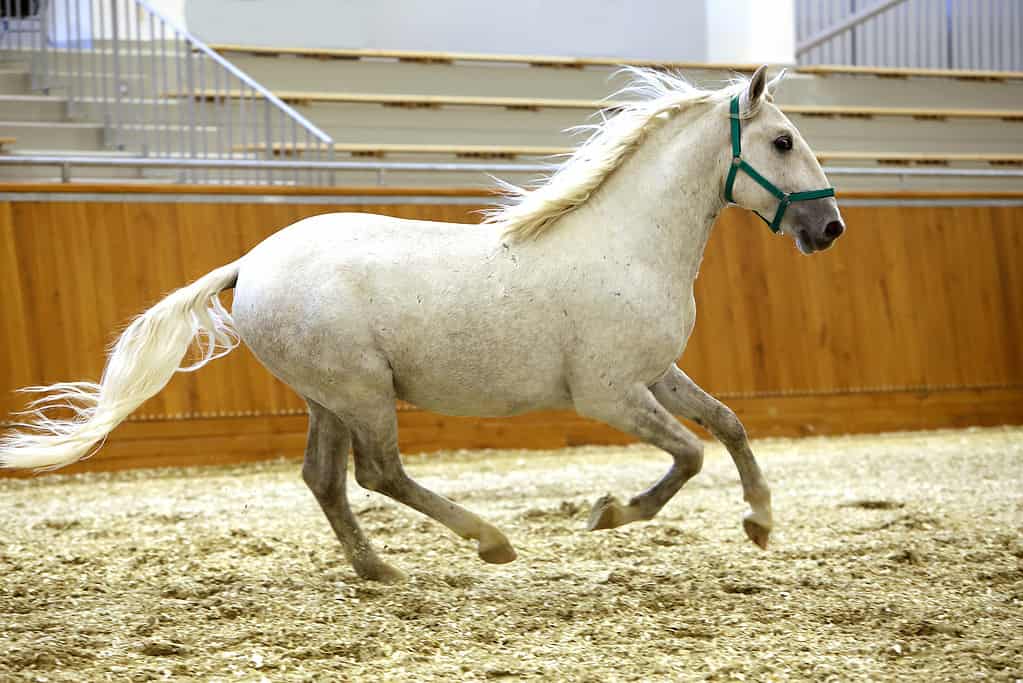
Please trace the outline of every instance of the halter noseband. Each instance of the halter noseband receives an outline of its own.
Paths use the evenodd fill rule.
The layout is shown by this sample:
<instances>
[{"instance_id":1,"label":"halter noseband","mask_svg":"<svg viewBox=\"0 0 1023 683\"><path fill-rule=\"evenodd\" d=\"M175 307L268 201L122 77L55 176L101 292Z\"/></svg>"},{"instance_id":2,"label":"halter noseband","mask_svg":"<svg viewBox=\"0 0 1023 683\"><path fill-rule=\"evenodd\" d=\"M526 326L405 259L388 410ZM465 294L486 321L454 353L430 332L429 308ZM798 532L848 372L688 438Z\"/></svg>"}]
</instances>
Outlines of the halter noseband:
<instances>
[{"instance_id":1,"label":"halter noseband","mask_svg":"<svg viewBox=\"0 0 1023 683\"><path fill-rule=\"evenodd\" d=\"M780 201L773 220L769 220L758 212L754 211L769 227L775 233L779 232L782 219L790 202L809 200L835 196L834 187L790 193L784 192L760 174L749 164L741 158L741 123L739 115L739 102L740 96L736 95L731 101L730 106L731 140L733 156L725 186L725 199L734 204L733 186L740 169Z\"/></svg>"}]
</instances>

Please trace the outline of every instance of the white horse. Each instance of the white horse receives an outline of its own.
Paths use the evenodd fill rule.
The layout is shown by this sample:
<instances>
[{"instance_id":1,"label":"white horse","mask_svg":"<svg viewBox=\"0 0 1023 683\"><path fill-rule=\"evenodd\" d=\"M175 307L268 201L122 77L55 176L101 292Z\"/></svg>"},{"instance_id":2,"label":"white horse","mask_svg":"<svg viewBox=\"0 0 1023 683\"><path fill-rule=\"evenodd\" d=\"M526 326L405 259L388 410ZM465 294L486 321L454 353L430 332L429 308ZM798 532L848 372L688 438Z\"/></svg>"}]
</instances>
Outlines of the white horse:
<instances>
[{"instance_id":1,"label":"white horse","mask_svg":"<svg viewBox=\"0 0 1023 683\"><path fill-rule=\"evenodd\" d=\"M596 126L590 138L542 185L491 213L483 226L405 220L353 212L308 217L270 237L240 259L167 296L128 327L111 352L100 384L68 383L34 389L46 393L34 406L35 421L0 442L0 465L10 468L55 469L89 456L113 428L168 382L174 371L197 369L243 340L267 368L306 399L311 417L302 475L324 511L356 572L367 579L396 580L403 575L378 557L358 525L346 498L347 455L353 447L356 481L436 519L463 538L476 540L481 559L500 564L517 556L503 533L471 512L419 485L404 472L398 450L396 399L451 415L506 416L533 410L571 408L658 446L674 459L663 478L625 503L606 495L594 505L588 528L603 529L652 518L702 466L702 443L673 416L678 414L704 425L727 447L738 469L748 510L742 523L749 538L764 548L773 525L769 491L736 414L695 385L676 365L696 318L693 285L712 225L728 199L768 217L806 253L827 248L844 228L831 189L797 192L826 185L826 177L808 146L772 101L779 77L767 84L763 66L751 78L716 91L698 89L676 76L637 70L636 100ZM182 369L183 357L197 337L203 354L199 362ZM71 405L74 419L48 419L48 408ZM216 295L234 287L233 320Z\"/></svg>"}]
</instances>

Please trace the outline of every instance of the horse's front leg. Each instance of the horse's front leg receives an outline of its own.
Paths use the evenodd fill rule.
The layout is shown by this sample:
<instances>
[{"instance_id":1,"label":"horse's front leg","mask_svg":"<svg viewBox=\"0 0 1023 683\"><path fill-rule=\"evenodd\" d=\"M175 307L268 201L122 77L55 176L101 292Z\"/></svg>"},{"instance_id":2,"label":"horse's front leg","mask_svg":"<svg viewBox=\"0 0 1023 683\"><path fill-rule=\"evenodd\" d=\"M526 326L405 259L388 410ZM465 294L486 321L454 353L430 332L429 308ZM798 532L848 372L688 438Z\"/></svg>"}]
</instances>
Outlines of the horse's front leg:
<instances>
[{"instance_id":1,"label":"horse's front leg","mask_svg":"<svg viewBox=\"0 0 1023 683\"><path fill-rule=\"evenodd\" d=\"M667 473L651 487L631 498L627 504L623 504L609 494L598 500L591 511L588 525L590 530L614 528L634 521L652 519L687 481L701 470L703 458L703 446L699 439L662 406L646 386L639 384L627 388L624 393L613 396L576 400L576 408L580 414L603 421L664 450L672 456L673 464Z\"/></svg>"},{"instance_id":2,"label":"horse's front leg","mask_svg":"<svg viewBox=\"0 0 1023 683\"><path fill-rule=\"evenodd\" d=\"M766 548L772 526L771 497L768 485L752 453L744 427L733 411L703 390L676 366L672 366L668 373L650 388L662 406L672 413L691 419L705 427L726 447L739 472L745 500L750 504L751 510L745 514L743 521L745 531L751 540L762 548Z\"/></svg>"}]
</instances>

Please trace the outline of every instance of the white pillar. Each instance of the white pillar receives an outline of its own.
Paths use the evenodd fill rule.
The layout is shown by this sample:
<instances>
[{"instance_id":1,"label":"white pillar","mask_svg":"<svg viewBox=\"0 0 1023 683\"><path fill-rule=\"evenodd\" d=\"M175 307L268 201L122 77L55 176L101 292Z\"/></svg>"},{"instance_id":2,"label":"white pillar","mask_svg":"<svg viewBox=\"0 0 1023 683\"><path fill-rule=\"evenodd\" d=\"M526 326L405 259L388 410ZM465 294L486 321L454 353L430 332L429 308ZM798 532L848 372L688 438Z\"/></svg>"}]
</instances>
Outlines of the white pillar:
<instances>
[{"instance_id":1,"label":"white pillar","mask_svg":"<svg viewBox=\"0 0 1023 683\"><path fill-rule=\"evenodd\" d=\"M794 0L706 0L707 34L707 60L711 62L738 63L795 63L795 29Z\"/></svg>"}]
</instances>

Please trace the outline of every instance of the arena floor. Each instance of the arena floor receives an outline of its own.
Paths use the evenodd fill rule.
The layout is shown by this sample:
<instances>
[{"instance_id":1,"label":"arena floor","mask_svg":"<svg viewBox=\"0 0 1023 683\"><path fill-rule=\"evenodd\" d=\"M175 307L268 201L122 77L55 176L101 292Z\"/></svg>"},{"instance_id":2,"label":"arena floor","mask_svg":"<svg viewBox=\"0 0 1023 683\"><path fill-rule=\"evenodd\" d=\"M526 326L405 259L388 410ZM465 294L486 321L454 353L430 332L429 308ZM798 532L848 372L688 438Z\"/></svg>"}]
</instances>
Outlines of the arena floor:
<instances>
[{"instance_id":1,"label":"arena floor","mask_svg":"<svg viewBox=\"0 0 1023 683\"><path fill-rule=\"evenodd\" d=\"M743 507L734 467L719 446L709 446L705 470L654 521L607 532L584 532L589 503L607 491L629 496L664 473L668 458L647 447L444 454L409 458L409 470L424 483L463 502L505 529L520 553L519 561L497 567L481 564L470 544L392 502L353 487L352 500L381 553L410 574L408 582L395 586L363 582L349 569L316 503L302 484L296 461L217 469L138 471L115 474L0 481L0 680L518 680L1016 680L1023 676L1023 427L878 436L761 441L753 445L773 486L778 528L770 550L762 553L745 539L739 521Z\"/></svg>"}]
</instances>

